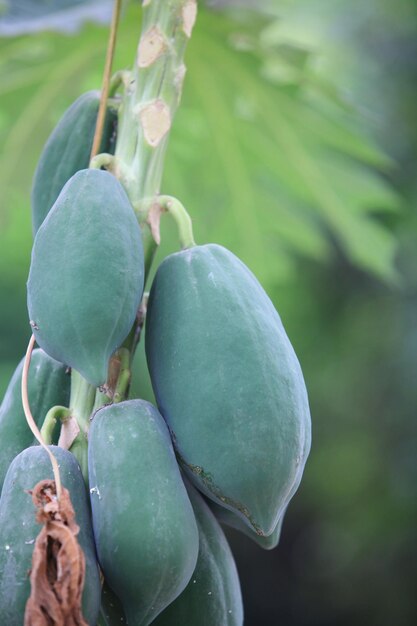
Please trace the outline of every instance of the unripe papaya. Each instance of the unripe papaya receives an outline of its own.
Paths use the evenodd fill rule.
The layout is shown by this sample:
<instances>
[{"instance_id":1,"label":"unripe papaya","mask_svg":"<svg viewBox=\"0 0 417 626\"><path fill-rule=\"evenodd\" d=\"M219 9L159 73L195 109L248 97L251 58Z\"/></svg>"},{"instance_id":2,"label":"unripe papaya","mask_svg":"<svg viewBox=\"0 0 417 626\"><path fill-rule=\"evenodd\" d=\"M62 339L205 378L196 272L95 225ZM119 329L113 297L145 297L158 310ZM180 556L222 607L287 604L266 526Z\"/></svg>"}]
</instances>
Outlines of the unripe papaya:
<instances>
[{"instance_id":1,"label":"unripe papaya","mask_svg":"<svg viewBox=\"0 0 417 626\"><path fill-rule=\"evenodd\" d=\"M32 354L28 377L28 394L31 411L39 428L41 427L46 414L50 408L56 405L62 405L67 406L69 400L70 378L65 366L53 359L40 349L35 349ZM10 381L0 408L0 491L9 465L15 456L24 449L32 444L34 437L26 421L21 398L21 384L24 359L22 360L15 371Z\"/></svg>"},{"instance_id":2,"label":"unripe papaya","mask_svg":"<svg viewBox=\"0 0 417 626\"><path fill-rule=\"evenodd\" d=\"M99 620L97 626L113 626L116 624L119 626L127 626L127 620L124 611L119 599L115 595L109 587L105 580L102 589L101 600L101 604L99 616Z\"/></svg>"},{"instance_id":3,"label":"unripe papaya","mask_svg":"<svg viewBox=\"0 0 417 626\"><path fill-rule=\"evenodd\" d=\"M64 185L77 171L87 168L89 164L101 94L97 91L90 91L81 95L66 111L49 137L42 151L34 177L31 197L33 230L35 234L56 200ZM117 116L115 111L107 108L101 144L100 152L112 153L114 149L114 144Z\"/></svg>"},{"instance_id":4,"label":"unripe papaya","mask_svg":"<svg viewBox=\"0 0 417 626\"><path fill-rule=\"evenodd\" d=\"M79 171L67 182L50 212L38 231L34 242L28 284L28 310L36 341L50 356L76 369L92 385L99 386L106 382L109 358L126 337L134 321L143 291L144 271L143 249L140 228L129 200L122 186L114 176L105 171L91 169Z\"/></svg>"},{"instance_id":5,"label":"unripe papaya","mask_svg":"<svg viewBox=\"0 0 417 626\"><path fill-rule=\"evenodd\" d=\"M251 539L261 547L266 550L271 550L278 546L280 539L285 512L281 515L275 528L271 534L267 536L262 536L258 534L247 525L240 517L230 510L218 504L212 500L207 503L214 514L217 520L222 524L230 527L241 532Z\"/></svg>"},{"instance_id":6,"label":"unripe papaya","mask_svg":"<svg viewBox=\"0 0 417 626\"><path fill-rule=\"evenodd\" d=\"M268 535L273 532L288 502L298 487L310 447L311 427L307 395L301 368L278 314L263 288L247 267L233 254L221 246L211 244L191 248L167 257L158 268L151 290L148 309L145 346L152 383L159 408L169 426L178 455L187 474L198 488L215 501L238 514L258 535Z\"/></svg>"},{"instance_id":7,"label":"unripe papaya","mask_svg":"<svg viewBox=\"0 0 417 626\"><path fill-rule=\"evenodd\" d=\"M0 501L0 535L1 539L0 560L0 623L9 626L23 626L25 606L30 593L30 583L28 573L31 567L34 542L42 527L35 521L35 509L31 496L26 492L35 486L40 480L54 478L50 460L45 450L39 446L32 446L19 454L12 462L6 476ZM101 590L98 565L96 558L87 494L81 470L74 456L69 452L61 448L50 446L58 462L63 486L69 490L80 531L77 538L85 556L86 570L83 594L83 614L88 623L95 626L98 618Z\"/></svg>"},{"instance_id":8,"label":"unripe papaya","mask_svg":"<svg viewBox=\"0 0 417 626\"><path fill-rule=\"evenodd\" d=\"M145 401L133 400L103 407L94 416L89 432L88 460L91 501L94 533L99 561L107 583L122 603L129 626L146 626L184 590L194 570L198 552L198 531L192 507L182 480L165 422L154 407Z\"/></svg>"},{"instance_id":9,"label":"unripe papaya","mask_svg":"<svg viewBox=\"0 0 417 626\"><path fill-rule=\"evenodd\" d=\"M199 533L199 551L196 568L186 588L178 598L163 611L159 617L153 622L153 626L241 626L243 622L243 609L240 585L235 563L229 546L222 530L209 508L197 491L189 485L188 492L196 517Z\"/></svg>"},{"instance_id":10,"label":"unripe papaya","mask_svg":"<svg viewBox=\"0 0 417 626\"><path fill-rule=\"evenodd\" d=\"M131 382L129 390L129 399L134 399L139 398L147 401L156 406L156 402L152 387L147 365L144 345L144 341L140 341L137 347L131 367Z\"/></svg>"}]
</instances>

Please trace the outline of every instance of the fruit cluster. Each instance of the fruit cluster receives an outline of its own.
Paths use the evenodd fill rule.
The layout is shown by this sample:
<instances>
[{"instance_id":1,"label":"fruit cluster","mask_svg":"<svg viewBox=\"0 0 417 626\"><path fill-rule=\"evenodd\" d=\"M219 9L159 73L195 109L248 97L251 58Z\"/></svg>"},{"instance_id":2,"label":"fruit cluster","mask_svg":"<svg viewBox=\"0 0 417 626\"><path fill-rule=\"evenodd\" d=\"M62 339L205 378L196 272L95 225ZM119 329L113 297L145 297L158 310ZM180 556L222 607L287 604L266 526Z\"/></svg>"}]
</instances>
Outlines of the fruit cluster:
<instances>
[{"instance_id":1,"label":"fruit cluster","mask_svg":"<svg viewBox=\"0 0 417 626\"><path fill-rule=\"evenodd\" d=\"M59 462L62 483L69 491L80 529L79 540L87 562L82 611L88 624L110 623L119 600L129 626L185 624L192 626L237 626L243 623L241 592L233 558L219 522L235 527L269 550L277 545L285 509L299 484L310 447L310 418L307 395L300 366L274 306L253 274L235 255L219 245L193 246L166 258L158 268L150 293L146 319L146 356L158 408L140 399L107 397L107 404L91 412L89 427L81 432L88 444L88 489L76 456L62 446L59 420L50 431L49 444ZM77 100L62 118L46 144L34 179L32 202L35 237L28 283L29 319L39 348L33 352L27 385L32 412L41 427L48 410L56 406L71 416L69 367L90 387L109 393L109 362L134 327L143 294L145 278L141 228L122 185L111 172L87 168L99 95L90 92ZM26 493L36 482L52 476L49 460L44 450L34 442L25 421L20 399L21 363L12 379L0 409L0 484L4 481L0 503L0 623L21 625L30 591L28 577L34 540L38 532L30 497ZM110 111L107 117L103 151L112 152L114 119ZM99 567L105 580L102 590Z\"/></svg>"}]
</instances>

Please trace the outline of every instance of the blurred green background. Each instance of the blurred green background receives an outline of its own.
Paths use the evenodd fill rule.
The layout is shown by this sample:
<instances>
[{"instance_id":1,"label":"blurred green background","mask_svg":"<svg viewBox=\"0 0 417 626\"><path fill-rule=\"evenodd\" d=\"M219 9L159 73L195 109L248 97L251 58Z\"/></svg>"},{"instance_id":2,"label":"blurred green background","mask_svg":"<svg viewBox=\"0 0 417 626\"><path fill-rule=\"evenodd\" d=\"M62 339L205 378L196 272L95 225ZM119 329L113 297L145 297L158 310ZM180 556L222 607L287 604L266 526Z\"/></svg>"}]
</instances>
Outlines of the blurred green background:
<instances>
[{"instance_id":1,"label":"blurred green background","mask_svg":"<svg viewBox=\"0 0 417 626\"><path fill-rule=\"evenodd\" d=\"M289 508L279 548L267 554L244 537L229 532L242 582L247 626L315 626L365 624L407 626L416 623L416 538L417 276L417 6L414 0L271 0L267 2L208 2L202 6L188 51L185 90L169 144L163 190L180 198L191 213L197 242L215 241L228 247L254 270L274 301L301 362L309 392L313 424L313 442L302 485ZM100 86L107 35L106 27L89 21L66 35L53 30L70 22L64 11L52 15L54 3L42 3L41 15L29 15L21 31L36 19L36 32L0 38L0 389L3 393L29 338L25 290L32 240L30 210L31 178L43 144L64 110L83 91ZM140 29L140 7L134 3L124 11L114 69L131 65ZM159 260L177 247L174 228L168 221L163 224ZM133 392L149 393L141 353L137 359ZM24 3L10 5L7 18L17 23ZM109 6L78 2L94 6L90 16L104 18ZM63 10L71 2L55 2Z\"/></svg>"}]
</instances>

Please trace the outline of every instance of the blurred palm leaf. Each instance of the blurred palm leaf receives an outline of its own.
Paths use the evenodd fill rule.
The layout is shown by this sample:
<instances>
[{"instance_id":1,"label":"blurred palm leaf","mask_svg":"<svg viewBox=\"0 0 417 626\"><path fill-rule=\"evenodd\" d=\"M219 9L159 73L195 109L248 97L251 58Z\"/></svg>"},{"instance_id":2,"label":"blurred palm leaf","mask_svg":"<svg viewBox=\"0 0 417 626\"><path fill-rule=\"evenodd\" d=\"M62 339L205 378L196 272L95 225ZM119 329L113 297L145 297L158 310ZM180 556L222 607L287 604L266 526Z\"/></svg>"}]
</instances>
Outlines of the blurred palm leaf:
<instances>
[{"instance_id":1,"label":"blurred palm leaf","mask_svg":"<svg viewBox=\"0 0 417 626\"><path fill-rule=\"evenodd\" d=\"M78 29L83 22L91 20L102 23L109 21L112 8L112 0L0 0L0 36L13 36L50 29L55 31L72 32Z\"/></svg>"},{"instance_id":2,"label":"blurred palm leaf","mask_svg":"<svg viewBox=\"0 0 417 626\"><path fill-rule=\"evenodd\" d=\"M346 103L331 81L314 71L318 51L300 43L289 44L271 36L274 24L249 12L215 13L202 9L187 55L188 71L183 101L176 118L168 153L163 191L180 197L194 218L197 241L216 240L238 253L266 283L286 280L294 274L298 255L321 261L329 260L337 247L357 266L389 281L395 280L394 259L396 244L392 235L378 220L375 213L399 211L400 202L382 175L392 166L388 158L363 134L358 113ZM107 35L102 28L90 25L71 38L49 33L10 39L0 43L0 92L3 98L0 113L0 137L4 151L0 156L0 182L3 192L0 214L2 254L6 261L9 281L26 274L31 243L29 208L30 179L45 139L62 112L82 90L99 87ZM139 7L131 7L122 25L115 67L130 66L140 27Z\"/></svg>"}]
</instances>

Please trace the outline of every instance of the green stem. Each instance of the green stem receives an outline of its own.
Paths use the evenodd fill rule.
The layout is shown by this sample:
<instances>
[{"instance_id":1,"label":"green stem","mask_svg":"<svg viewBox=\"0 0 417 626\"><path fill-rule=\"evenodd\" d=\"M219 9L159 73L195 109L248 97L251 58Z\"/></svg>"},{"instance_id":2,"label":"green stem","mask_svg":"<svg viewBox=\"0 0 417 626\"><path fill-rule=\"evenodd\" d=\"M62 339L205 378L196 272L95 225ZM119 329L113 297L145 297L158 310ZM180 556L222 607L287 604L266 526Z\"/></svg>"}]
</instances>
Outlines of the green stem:
<instances>
[{"instance_id":1,"label":"green stem","mask_svg":"<svg viewBox=\"0 0 417 626\"><path fill-rule=\"evenodd\" d=\"M107 155L100 155L91 163L93 167L110 166L112 171L124 186L141 225L145 262L145 285L156 252L157 244L147 221L152 202L159 194L163 171L164 160L169 134L175 113L180 101L185 73L184 54L196 18L197 0L148 0L143 6L142 32L134 65L131 72L116 72L109 85L112 96L124 85L124 92L118 112L118 130L115 155L111 160ZM94 410L110 402L123 400L127 395L130 379L130 368L143 323L140 314L122 347L128 351L125 361L121 366L112 399L98 390L95 397ZM179 203L175 203L172 212L179 225L181 242L187 247L195 245L192 235L191 221L184 216L185 210L181 211ZM167 199L166 210L172 201ZM147 204L144 199L152 199Z\"/></svg>"},{"instance_id":2,"label":"green stem","mask_svg":"<svg viewBox=\"0 0 417 626\"><path fill-rule=\"evenodd\" d=\"M141 303L135 323L132 328L129 334L126 338L124 342L122 347L127 349L130 354L130 364L131 362L137 346L140 340L141 335L146 315L147 308L149 296L149 292L144 292Z\"/></svg>"},{"instance_id":3,"label":"green stem","mask_svg":"<svg viewBox=\"0 0 417 626\"><path fill-rule=\"evenodd\" d=\"M152 0L143 7L142 32L130 82L125 91L119 113L118 136L115 155L115 173L124 186L136 212L143 231L146 273L147 277L156 249L156 244L146 222L148 215L144 205L145 198L153 198L159 194L163 171L164 160L169 134L175 113L181 98L183 80L185 73L184 54L195 20L197 8L196 0Z\"/></svg>"},{"instance_id":4,"label":"green stem","mask_svg":"<svg viewBox=\"0 0 417 626\"><path fill-rule=\"evenodd\" d=\"M109 369L109 379L108 381L109 387L105 393L99 389L96 390L95 399L92 412L96 411L103 406L108 404L120 402L127 398L131 377L131 352L133 344L132 334L130 333L123 346L118 349L111 359Z\"/></svg>"},{"instance_id":5,"label":"green stem","mask_svg":"<svg viewBox=\"0 0 417 626\"><path fill-rule=\"evenodd\" d=\"M70 409L66 407L62 406L55 406L50 409L46 415L40 432L44 441L47 445L51 445L53 442L53 434L58 421L64 420L69 417L70 413Z\"/></svg>"},{"instance_id":6,"label":"green stem","mask_svg":"<svg viewBox=\"0 0 417 626\"><path fill-rule=\"evenodd\" d=\"M131 77L131 72L127 70L119 70L111 77L109 87L109 98L113 97L121 86L127 86L130 81Z\"/></svg>"},{"instance_id":7,"label":"green stem","mask_svg":"<svg viewBox=\"0 0 417 626\"><path fill-rule=\"evenodd\" d=\"M88 470L88 445L87 438L85 434L80 432L75 439L70 449L71 453L73 453L77 460L80 466L83 476L85 482L87 486L89 485Z\"/></svg>"},{"instance_id":8,"label":"green stem","mask_svg":"<svg viewBox=\"0 0 417 626\"><path fill-rule=\"evenodd\" d=\"M93 414L100 408L108 404L111 404L112 400L111 399L106 393L102 392L98 389L96 391L95 401L93 407L92 414Z\"/></svg>"},{"instance_id":9,"label":"green stem","mask_svg":"<svg viewBox=\"0 0 417 626\"><path fill-rule=\"evenodd\" d=\"M72 444L70 450L78 460L85 479L88 485L87 446L88 448L87 436L89 425L90 416L94 405L96 389L85 380L74 368L71 373L70 413L71 417L75 419L80 429L79 433Z\"/></svg>"},{"instance_id":10,"label":"green stem","mask_svg":"<svg viewBox=\"0 0 417 626\"><path fill-rule=\"evenodd\" d=\"M100 153L92 158L90 162L89 167L93 169L100 169L105 166L107 169L111 170L114 163L114 156L110 154L106 153Z\"/></svg>"},{"instance_id":11,"label":"green stem","mask_svg":"<svg viewBox=\"0 0 417 626\"><path fill-rule=\"evenodd\" d=\"M145 261L145 283L148 276L157 246L147 221L150 204L145 208L144 199L158 197L162 178L164 160L170 128L181 97L183 80L185 75L184 54L196 18L197 0L148 0L143 7L142 31L137 54L132 72L117 72L109 84L110 95L114 95L124 85L124 92L118 111L118 132L114 158L99 154L91 163L92 167L110 166L113 172L123 185L129 197L142 229ZM112 401L108 394L92 388L76 371L73 375L70 408L80 428L80 432L75 439L70 449L77 457L86 476L87 435L91 411ZM123 356L113 395L113 401L123 400L127 394L130 378L130 366L143 322L138 318L129 336L132 340L131 346L123 345L127 352ZM184 226L184 240L189 245L194 244L192 239Z\"/></svg>"},{"instance_id":12,"label":"green stem","mask_svg":"<svg viewBox=\"0 0 417 626\"><path fill-rule=\"evenodd\" d=\"M86 433L88 431L90 415L93 407L96 389L83 378L76 370L72 369L71 376L70 410L72 415L76 418L78 424L81 430Z\"/></svg>"},{"instance_id":13,"label":"green stem","mask_svg":"<svg viewBox=\"0 0 417 626\"><path fill-rule=\"evenodd\" d=\"M144 253L145 280L145 286L149 276L151 267L157 250L157 244L152 233L147 223L142 227L142 237Z\"/></svg>"},{"instance_id":14,"label":"green stem","mask_svg":"<svg viewBox=\"0 0 417 626\"><path fill-rule=\"evenodd\" d=\"M178 229L178 233L180 244L182 249L192 248L196 245L194 238L191 218L183 205L177 198L165 195L158 197L157 201L161 208L171 215L175 221Z\"/></svg>"},{"instance_id":15,"label":"green stem","mask_svg":"<svg viewBox=\"0 0 417 626\"><path fill-rule=\"evenodd\" d=\"M128 392L131 378L130 359L130 351L126 348L120 348L118 352L120 356L120 368L118 378L113 396L113 402L116 403L123 401L126 397Z\"/></svg>"}]
</instances>

